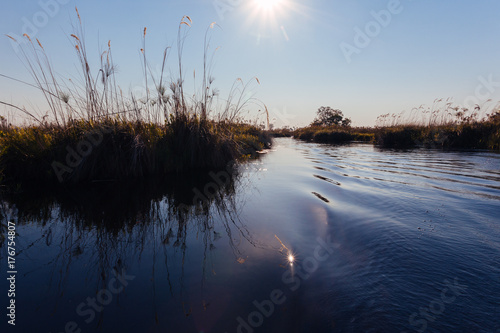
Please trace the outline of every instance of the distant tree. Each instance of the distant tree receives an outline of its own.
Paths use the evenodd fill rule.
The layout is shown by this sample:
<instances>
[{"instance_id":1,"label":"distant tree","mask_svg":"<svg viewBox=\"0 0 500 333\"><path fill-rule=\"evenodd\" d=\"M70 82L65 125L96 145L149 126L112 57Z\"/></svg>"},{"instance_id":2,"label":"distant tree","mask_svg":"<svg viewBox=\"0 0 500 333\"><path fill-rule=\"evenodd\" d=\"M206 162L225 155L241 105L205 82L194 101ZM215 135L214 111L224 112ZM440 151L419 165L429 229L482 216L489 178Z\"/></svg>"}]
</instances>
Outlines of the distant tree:
<instances>
[{"instance_id":1,"label":"distant tree","mask_svg":"<svg viewBox=\"0 0 500 333\"><path fill-rule=\"evenodd\" d=\"M348 118L344 118L343 112L337 109L332 109L331 107L327 107L321 106L317 112L317 116L311 125L324 126L334 126L334 125L338 126L349 127L352 121Z\"/></svg>"},{"instance_id":2,"label":"distant tree","mask_svg":"<svg viewBox=\"0 0 500 333\"><path fill-rule=\"evenodd\" d=\"M351 123L351 119L349 118L344 118L341 123L341 126L346 127L350 127Z\"/></svg>"}]
</instances>

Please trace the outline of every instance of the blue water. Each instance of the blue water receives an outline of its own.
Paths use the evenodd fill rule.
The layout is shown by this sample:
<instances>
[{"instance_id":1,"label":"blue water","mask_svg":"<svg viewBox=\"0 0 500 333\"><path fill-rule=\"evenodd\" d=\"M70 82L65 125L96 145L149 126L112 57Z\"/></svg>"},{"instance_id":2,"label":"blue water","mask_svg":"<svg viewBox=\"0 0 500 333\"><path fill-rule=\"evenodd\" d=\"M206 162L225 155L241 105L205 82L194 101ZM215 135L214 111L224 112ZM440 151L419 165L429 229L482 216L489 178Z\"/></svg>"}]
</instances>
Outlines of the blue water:
<instances>
[{"instance_id":1,"label":"blue water","mask_svg":"<svg viewBox=\"0 0 500 333\"><path fill-rule=\"evenodd\" d=\"M16 332L133 332L496 332L500 331L500 154L485 151L383 150L368 144L355 144L339 146L305 143L290 139L276 139L273 149L259 158L222 173L173 180L157 185L101 184L95 188L51 195L5 198L5 219L16 222L17 234L16 326L13 330L3 319L1 327ZM1 251L1 289L6 291L6 251ZM293 253L294 263L286 260ZM230 174L231 182L222 176Z\"/></svg>"}]
</instances>

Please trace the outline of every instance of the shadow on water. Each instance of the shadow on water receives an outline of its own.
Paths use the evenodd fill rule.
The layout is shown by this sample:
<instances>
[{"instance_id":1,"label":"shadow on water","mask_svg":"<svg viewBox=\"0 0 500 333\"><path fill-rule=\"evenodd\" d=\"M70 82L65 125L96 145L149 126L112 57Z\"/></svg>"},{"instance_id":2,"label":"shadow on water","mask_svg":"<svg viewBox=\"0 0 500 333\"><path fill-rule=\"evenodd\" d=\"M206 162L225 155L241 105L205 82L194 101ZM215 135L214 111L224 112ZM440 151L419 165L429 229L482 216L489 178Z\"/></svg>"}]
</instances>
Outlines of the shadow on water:
<instances>
[{"instance_id":1,"label":"shadow on water","mask_svg":"<svg viewBox=\"0 0 500 333\"><path fill-rule=\"evenodd\" d=\"M216 246L225 248L223 261L244 261L240 248L242 244L260 247L238 216L239 204L234 197L240 182L241 174L236 167L220 171L191 173L163 179L150 179L137 182L104 182L91 184L84 187L54 191L41 189L15 194L2 194L2 228L10 221L15 221L19 238L28 239L27 243L18 246L16 255L18 263L29 262L23 269L23 275L36 280L50 280L45 296L54 307L53 312L64 302L63 295L74 286L74 273L82 271L94 287L94 292L105 287L113 276L112 272L131 271L133 267L144 261L150 266L145 269L151 278L155 291L155 272L159 271L158 263L164 263L167 280L160 288L167 288L171 298L179 298L185 315L189 316L192 310L188 303L189 293L184 285L185 272L192 280L194 265L199 271L201 263L201 284L202 290L208 275L215 274L213 266ZM197 254L196 264L188 260L189 250ZM221 244L220 239L227 240L227 244ZM208 303L203 299L203 308ZM155 315L158 322L156 304ZM46 254L38 256L42 252Z\"/></svg>"},{"instance_id":2,"label":"shadow on water","mask_svg":"<svg viewBox=\"0 0 500 333\"><path fill-rule=\"evenodd\" d=\"M280 139L274 151L257 162L239 166L240 172L209 172L134 183L95 183L85 188L52 193L45 189L23 194L3 195L3 222L12 221L16 223L16 292L17 330L21 332L80 332L141 332L360 332L451 331L488 333L498 330L500 230L498 223L500 180L500 155L487 152L444 152L435 150L381 151L369 144L356 144L340 147ZM131 279L121 292L110 295L117 278L115 271ZM7 267L6 252L0 250L0 266ZM294 263L286 263L285 254L295 253ZM96 299L103 309L91 307L88 299ZM326 251L317 252L321 243Z\"/></svg>"}]
</instances>

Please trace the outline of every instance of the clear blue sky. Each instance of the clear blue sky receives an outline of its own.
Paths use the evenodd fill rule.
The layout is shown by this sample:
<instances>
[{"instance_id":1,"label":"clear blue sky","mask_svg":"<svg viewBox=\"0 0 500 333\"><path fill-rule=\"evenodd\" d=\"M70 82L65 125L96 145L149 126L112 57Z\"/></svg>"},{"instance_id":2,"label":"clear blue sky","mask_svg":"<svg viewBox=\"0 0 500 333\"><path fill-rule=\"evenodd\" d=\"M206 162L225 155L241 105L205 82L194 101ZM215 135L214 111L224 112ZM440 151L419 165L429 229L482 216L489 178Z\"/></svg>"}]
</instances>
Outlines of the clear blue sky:
<instances>
[{"instance_id":1,"label":"clear blue sky","mask_svg":"<svg viewBox=\"0 0 500 333\"><path fill-rule=\"evenodd\" d=\"M74 6L78 6L84 24L89 56L96 61L110 39L115 62L118 66L117 78L124 91L142 85L140 51L143 28L147 26L147 50L151 66L155 68L161 64L163 47L175 45L178 24L183 15L189 15L193 21L185 47L184 69L190 79L194 70L201 74L203 54L203 40L206 29L214 21L220 26L212 32L212 49L220 46L213 61L215 84L224 99L235 78L241 78L246 82L257 76L261 84L251 84L251 92L268 107L276 125L306 125L312 121L319 106L329 106L340 109L358 125L373 125L377 116L384 113L401 111L423 104L431 105L435 99L452 97L460 105L466 100L483 102L487 99L500 100L500 2L493 0L474 1L388 0L353 1L337 0L312 0L299 2L294 0L197 0L147 1L46 0L36 1L19 0L3 2L0 23L0 73L25 80L31 79L5 34L20 36L24 32L37 37L43 44L61 77L72 77L76 71L77 59L68 37L76 20ZM44 109L38 92L0 77L0 100ZM170 57L170 67L175 71L175 50ZM0 107L0 115L8 110ZM385 15L375 18L383 10Z\"/></svg>"}]
</instances>

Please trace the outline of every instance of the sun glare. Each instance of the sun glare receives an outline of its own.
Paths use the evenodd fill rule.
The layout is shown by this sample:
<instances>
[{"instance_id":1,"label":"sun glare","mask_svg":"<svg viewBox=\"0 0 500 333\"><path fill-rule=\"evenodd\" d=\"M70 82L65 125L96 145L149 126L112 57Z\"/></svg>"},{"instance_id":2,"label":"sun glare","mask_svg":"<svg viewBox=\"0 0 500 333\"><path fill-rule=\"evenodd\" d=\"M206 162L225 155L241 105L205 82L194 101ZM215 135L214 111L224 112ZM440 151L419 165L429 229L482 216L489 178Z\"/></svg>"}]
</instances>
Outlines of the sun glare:
<instances>
[{"instance_id":1,"label":"sun glare","mask_svg":"<svg viewBox=\"0 0 500 333\"><path fill-rule=\"evenodd\" d=\"M298 13L295 0L252 0L245 3L245 12L248 14L246 24L250 28L251 34L256 37L258 45L262 39L266 39L278 37L282 37L287 41L289 41L289 37L285 27L286 23L289 19L292 12Z\"/></svg>"},{"instance_id":2,"label":"sun glare","mask_svg":"<svg viewBox=\"0 0 500 333\"><path fill-rule=\"evenodd\" d=\"M254 0L255 4L259 10L268 11L273 11L282 4L284 0Z\"/></svg>"}]
</instances>

